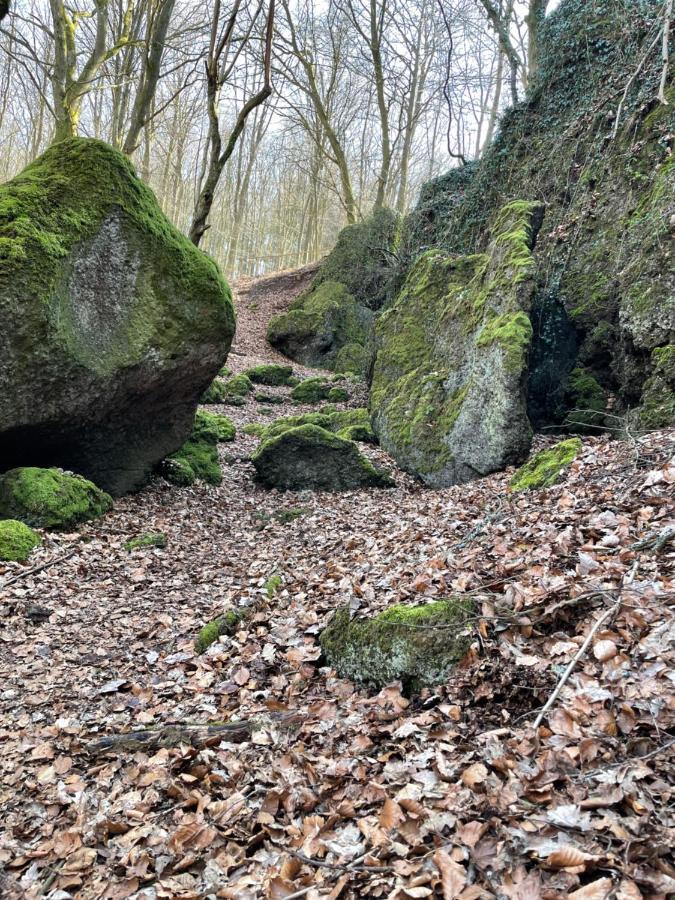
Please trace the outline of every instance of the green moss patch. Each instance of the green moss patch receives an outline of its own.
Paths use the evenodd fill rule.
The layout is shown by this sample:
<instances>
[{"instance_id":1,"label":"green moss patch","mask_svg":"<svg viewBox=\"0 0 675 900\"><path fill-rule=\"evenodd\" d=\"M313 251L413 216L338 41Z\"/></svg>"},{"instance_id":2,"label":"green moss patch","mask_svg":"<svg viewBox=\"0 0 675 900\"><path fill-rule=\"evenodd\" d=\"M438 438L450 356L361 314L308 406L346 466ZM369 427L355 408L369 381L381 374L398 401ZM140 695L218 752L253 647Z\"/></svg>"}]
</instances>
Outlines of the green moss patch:
<instances>
[{"instance_id":1,"label":"green moss patch","mask_svg":"<svg viewBox=\"0 0 675 900\"><path fill-rule=\"evenodd\" d=\"M218 380L214 380L204 393L201 398L200 402L203 404L212 405L223 403L226 395L225 388L222 382Z\"/></svg>"},{"instance_id":2,"label":"green moss patch","mask_svg":"<svg viewBox=\"0 0 675 900\"><path fill-rule=\"evenodd\" d=\"M515 474L509 483L510 490L514 492L547 488L558 482L564 471L576 458L582 448L582 441L578 438L573 438L561 442L546 450L540 452L535 455L522 467Z\"/></svg>"},{"instance_id":3,"label":"green moss patch","mask_svg":"<svg viewBox=\"0 0 675 900\"><path fill-rule=\"evenodd\" d=\"M262 441L252 459L259 481L269 487L274 487L284 490L301 490L305 489L335 491L371 487L387 487L394 484L389 476L375 468L359 451L356 445L318 426L309 424L284 430L280 435Z\"/></svg>"},{"instance_id":4,"label":"green moss patch","mask_svg":"<svg viewBox=\"0 0 675 900\"><path fill-rule=\"evenodd\" d=\"M222 635L232 635L246 616L246 610L240 609L234 609L226 612L202 627L195 640L195 651L198 655L204 653L209 646L217 641Z\"/></svg>"},{"instance_id":5,"label":"green moss patch","mask_svg":"<svg viewBox=\"0 0 675 900\"><path fill-rule=\"evenodd\" d=\"M267 579L264 587L266 596L270 599L277 593L283 584L283 580L281 576L276 574Z\"/></svg>"},{"instance_id":6,"label":"green moss patch","mask_svg":"<svg viewBox=\"0 0 675 900\"><path fill-rule=\"evenodd\" d=\"M112 498L89 481L80 476L66 473L56 468L23 467L10 470L0 478L0 516L18 520L34 527L64 529L98 517L109 511L113 505Z\"/></svg>"},{"instance_id":7,"label":"green moss patch","mask_svg":"<svg viewBox=\"0 0 675 900\"><path fill-rule=\"evenodd\" d=\"M225 394L229 397L247 397L253 390L253 384L246 374L240 374L229 379L224 386Z\"/></svg>"},{"instance_id":8,"label":"green moss patch","mask_svg":"<svg viewBox=\"0 0 675 900\"><path fill-rule=\"evenodd\" d=\"M248 370L244 374L255 384L259 384L267 386L287 386L293 378L293 370L291 366L280 365L276 364L258 365Z\"/></svg>"},{"instance_id":9,"label":"green moss patch","mask_svg":"<svg viewBox=\"0 0 675 900\"><path fill-rule=\"evenodd\" d=\"M603 430L605 425L605 415L607 411L607 395L595 377L588 371L578 366L571 373L568 379L565 394L566 404L569 410L563 424L566 429L572 432L583 433L596 433Z\"/></svg>"},{"instance_id":10,"label":"green moss patch","mask_svg":"<svg viewBox=\"0 0 675 900\"><path fill-rule=\"evenodd\" d=\"M644 386L640 407L638 411L638 423L640 427L649 430L659 429L675 425L675 343L654 349L652 356L653 371Z\"/></svg>"},{"instance_id":11,"label":"green moss patch","mask_svg":"<svg viewBox=\"0 0 675 900\"><path fill-rule=\"evenodd\" d=\"M210 443L217 443L233 441L236 435L236 430L234 425L228 417L223 415L203 410L198 410L195 417L192 434L192 438L206 440Z\"/></svg>"},{"instance_id":12,"label":"green moss patch","mask_svg":"<svg viewBox=\"0 0 675 900\"><path fill-rule=\"evenodd\" d=\"M379 687L400 679L406 691L414 691L423 686L433 686L445 682L456 662L469 650L470 642L467 625L473 609L470 601L449 599L412 607L397 605L370 619L350 619L349 610L343 609L336 612L328 626L321 634L320 643L326 659L342 677L361 683Z\"/></svg>"},{"instance_id":13,"label":"green moss patch","mask_svg":"<svg viewBox=\"0 0 675 900\"><path fill-rule=\"evenodd\" d=\"M10 519L0 521L0 560L22 562L26 560L34 549L41 544L42 540L40 536L23 522Z\"/></svg>"},{"instance_id":14,"label":"green moss patch","mask_svg":"<svg viewBox=\"0 0 675 900\"><path fill-rule=\"evenodd\" d=\"M281 405L285 402L285 398L280 395L263 392L255 392L254 398L257 403L276 405Z\"/></svg>"},{"instance_id":15,"label":"green moss patch","mask_svg":"<svg viewBox=\"0 0 675 900\"><path fill-rule=\"evenodd\" d=\"M125 542L124 549L129 552L137 549L150 548L164 549L167 545L167 538L165 534L160 532L156 533L152 532L143 533Z\"/></svg>"},{"instance_id":16,"label":"green moss patch","mask_svg":"<svg viewBox=\"0 0 675 900\"><path fill-rule=\"evenodd\" d=\"M323 377L318 376L305 379L292 389L290 396L292 400L298 403L311 404L317 404L325 401L329 398L330 394L333 389L329 381Z\"/></svg>"},{"instance_id":17,"label":"green moss patch","mask_svg":"<svg viewBox=\"0 0 675 900\"><path fill-rule=\"evenodd\" d=\"M277 436L290 428L298 427L304 425L314 425L336 434L344 439L367 443L376 443L376 439L370 423L370 418L368 410L364 408L355 408L342 410L331 409L327 412L320 411L308 413L299 416L285 417L276 420L268 426L259 425L247 426L247 430L264 440Z\"/></svg>"}]
</instances>

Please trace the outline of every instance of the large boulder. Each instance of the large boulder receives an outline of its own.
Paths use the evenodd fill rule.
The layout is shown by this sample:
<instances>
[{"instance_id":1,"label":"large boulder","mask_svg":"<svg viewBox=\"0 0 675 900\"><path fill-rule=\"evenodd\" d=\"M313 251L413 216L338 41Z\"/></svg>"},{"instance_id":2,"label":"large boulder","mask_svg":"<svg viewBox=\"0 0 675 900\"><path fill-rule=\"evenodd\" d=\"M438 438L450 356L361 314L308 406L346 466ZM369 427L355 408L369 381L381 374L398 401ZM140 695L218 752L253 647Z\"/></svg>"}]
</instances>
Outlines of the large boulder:
<instances>
[{"instance_id":1,"label":"large boulder","mask_svg":"<svg viewBox=\"0 0 675 900\"><path fill-rule=\"evenodd\" d=\"M306 424L284 430L279 434L262 441L252 459L259 481L269 487L274 487L284 490L301 490L305 489L333 491L350 490L366 487L388 487L393 483L389 476L377 469L359 451L356 444L314 424Z\"/></svg>"},{"instance_id":2,"label":"large boulder","mask_svg":"<svg viewBox=\"0 0 675 900\"><path fill-rule=\"evenodd\" d=\"M374 428L383 448L393 455L401 467L435 488L463 482L501 469L524 458L531 443L531 430L526 411L527 358L532 335L529 313L533 289L533 245L542 220L543 206L535 202L514 201L501 210L495 223L492 241L485 254L456 257L434 250L424 253L413 267L394 305L380 316L376 329L376 355L370 399Z\"/></svg>"},{"instance_id":3,"label":"large boulder","mask_svg":"<svg viewBox=\"0 0 675 900\"><path fill-rule=\"evenodd\" d=\"M225 361L234 331L234 316L230 293L214 262L192 245L163 215L152 192L138 179L125 156L96 140L72 139L54 145L11 182L0 186L0 396L0 471L21 465L58 465L81 473L115 495L141 486L155 464L182 445L190 433L198 400Z\"/></svg>"}]
</instances>

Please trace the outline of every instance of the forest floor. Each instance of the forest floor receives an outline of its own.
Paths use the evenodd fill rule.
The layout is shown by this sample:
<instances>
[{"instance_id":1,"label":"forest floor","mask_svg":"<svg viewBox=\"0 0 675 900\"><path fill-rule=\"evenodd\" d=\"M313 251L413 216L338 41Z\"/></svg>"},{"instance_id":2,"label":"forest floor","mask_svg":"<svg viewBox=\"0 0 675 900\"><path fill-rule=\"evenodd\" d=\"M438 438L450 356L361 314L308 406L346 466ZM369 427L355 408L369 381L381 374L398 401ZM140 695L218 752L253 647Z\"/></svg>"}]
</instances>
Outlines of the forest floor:
<instances>
[{"instance_id":1,"label":"forest floor","mask_svg":"<svg viewBox=\"0 0 675 900\"><path fill-rule=\"evenodd\" d=\"M561 483L545 491L510 497L506 472L460 487L431 491L404 474L376 447L363 450L396 478L396 488L335 494L271 492L255 484L249 456L257 440L239 431L235 443L222 445L223 484L178 489L159 480L139 494L118 501L112 513L72 534L49 534L28 565L0 567L0 896L32 898L346 898L656 898L675 893L675 546L635 545L672 523L675 476L675 432L653 433L633 443L591 437ZM348 604L359 616L398 602L419 602L452 594L471 596L476 605L472 648L447 684L408 698L395 683L378 692L358 689L322 665L317 637L335 609ZM235 372L277 356L264 343L265 321L303 285L290 279L240 286L238 338L228 364ZM101 736L175 723L195 723L254 718L254 730L246 742L95 750ZM245 604L252 610L238 632L197 657L192 643L201 626L225 609ZM250 398L243 408L222 407L238 426L297 411L288 401L268 410ZM167 533L167 549L123 550L124 541L147 530ZM537 733L532 729L540 709L553 700ZM571 675L558 695L555 687L576 656ZM274 574L282 578L276 594L265 588ZM588 648L579 656L584 640L603 618ZM284 525L283 510L301 514Z\"/></svg>"}]
</instances>

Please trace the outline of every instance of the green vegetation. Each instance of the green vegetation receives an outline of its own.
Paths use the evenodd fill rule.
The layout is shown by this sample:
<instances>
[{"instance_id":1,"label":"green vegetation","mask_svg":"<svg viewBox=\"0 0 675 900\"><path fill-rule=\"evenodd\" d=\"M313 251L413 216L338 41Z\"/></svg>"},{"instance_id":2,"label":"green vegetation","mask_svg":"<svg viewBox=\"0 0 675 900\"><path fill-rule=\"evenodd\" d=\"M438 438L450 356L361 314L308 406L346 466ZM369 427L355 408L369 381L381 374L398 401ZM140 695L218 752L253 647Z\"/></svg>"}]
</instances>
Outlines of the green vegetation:
<instances>
[{"instance_id":1,"label":"green vegetation","mask_svg":"<svg viewBox=\"0 0 675 900\"><path fill-rule=\"evenodd\" d=\"M267 579L264 587L266 595L269 599L273 598L283 584L283 580L281 576L276 574Z\"/></svg>"},{"instance_id":2,"label":"green vegetation","mask_svg":"<svg viewBox=\"0 0 675 900\"><path fill-rule=\"evenodd\" d=\"M542 489L554 485L560 478L565 469L575 460L582 448L582 441L578 438L571 438L555 445L549 449L536 454L522 467L515 474L509 484L510 490L516 492Z\"/></svg>"},{"instance_id":3,"label":"green vegetation","mask_svg":"<svg viewBox=\"0 0 675 900\"><path fill-rule=\"evenodd\" d=\"M290 428L299 427L303 425L314 425L334 433L345 439L368 443L376 443L376 439L370 423L369 413L366 408L323 411L308 413L298 416L279 418L268 426L256 425L246 427L246 432L254 434L264 440L277 436Z\"/></svg>"},{"instance_id":4,"label":"green vegetation","mask_svg":"<svg viewBox=\"0 0 675 900\"><path fill-rule=\"evenodd\" d=\"M210 443L214 443L229 442L234 440L236 433L235 426L227 416L203 410L198 410L196 414L192 432L192 439L205 440Z\"/></svg>"},{"instance_id":5,"label":"green vegetation","mask_svg":"<svg viewBox=\"0 0 675 900\"><path fill-rule=\"evenodd\" d=\"M167 359L183 349L185 333L211 340L218 334L234 334L234 314L230 292L215 263L197 248L165 218L151 190L137 177L128 158L105 143L94 139L74 138L53 145L14 179L0 186L0 281L12 285L13 296L20 297L26 330L32 315L35 333L43 334L46 305L61 349L81 365L101 376L108 376L118 368L140 363L152 338L153 352ZM139 298L125 326L124 338L102 346L85 339L68 297L65 270L73 247L94 238L103 222L113 214L121 215L121 225L130 246L142 254ZM162 273L162 278L151 278L150 271Z\"/></svg>"},{"instance_id":6,"label":"green vegetation","mask_svg":"<svg viewBox=\"0 0 675 900\"><path fill-rule=\"evenodd\" d=\"M252 459L259 481L269 487L274 487L284 490L346 490L364 487L387 487L394 484L389 476L373 467L369 461L360 454L355 443L346 440L316 425L306 424L285 430L276 436L262 440Z\"/></svg>"},{"instance_id":7,"label":"green vegetation","mask_svg":"<svg viewBox=\"0 0 675 900\"><path fill-rule=\"evenodd\" d=\"M638 419L640 426L649 430L668 427L675 424L675 343L654 349L652 354L653 372L645 384L640 408L638 414Z\"/></svg>"},{"instance_id":8,"label":"green vegetation","mask_svg":"<svg viewBox=\"0 0 675 900\"><path fill-rule=\"evenodd\" d=\"M152 547L150 548L164 549L167 545L167 538L165 534L160 532L143 533L125 542L124 549L129 552L138 549Z\"/></svg>"},{"instance_id":9,"label":"green vegetation","mask_svg":"<svg viewBox=\"0 0 675 900\"><path fill-rule=\"evenodd\" d=\"M225 389L223 383L218 380L214 380L201 397L200 401L202 404L213 405L223 403L225 398Z\"/></svg>"},{"instance_id":10,"label":"green vegetation","mask_svg":"<svg viewBox=\"0 0 675 900\"><path fill-rule=\"evenodd\" d=\"M250 394L253 390L253 384L246 374L240 374L228 380L225 384L225 394L229 397L244 397Z\"/></svg>"},{"instance_id":11,"label":"green vegetation","mask_svg":"<svg viewBox=\"0 0 675 900\"><path fill-rule=\"evenodd\" d=\"M580 367L576 367L571 373L568 380L566 390L566 398L569 411L563 424L569 431L583 433L596 433L604 428L605 420L605 415L607 408L607 399L606 394L597 380L591 373Z\"/></svg>"},{"instance_id":12,"label":"green vegetation","mask_svg":"<svg viewBox=\"0 0 675 900\"><path fill-rule=\"evenodd\" d=\"M306 378L293 388L290 395L292 400L298 403L311 404L316 404L324 401L328 399L332 390L334 390L326 378L319 376Z\"/></svg>"},{"instance_id":13,"label":"green vegetation","mask_svg":"<svg viewBox=\"0 0 675 900\"><path fill-rule=\"evenodd\" d=\"M267 386L287 386L293 378L293 370L291 366L280 365L276 364L268 364L254 367L248 370L244 374L255 384L259 384Z\"/></svg>"},{"instance_id":14,"label":"green vegetation","mask_svg":"<svg viewBox=\"0 0 675 900\"><path fill-rule=\"evenodd\" d=\"M195 641L195 651L198 655L204 653L208 647L219 639L222 635L230 635L234 633L239 625L246 616L246 610L242 609L234 609L226 612L201 628Z\"/></svg>"},{"instance_id":15,"label":"green vegetation","mask_svg":"<svg viewBox=\"0 0 675 900\"><path fill-rule=\"evenodd\" d=\"M0 479L0 516L18 520L33 527L64 529L103 515L113 507L112 498L89 481L78 475L68 474L57 468L24 467L8 471Z\"/></svg>"},{"instance_id":16,"label":"green vegetation","mask_svg":"<svg viewBox=\"0 0 675 900\"><path fill-rule=\"evenodd\" d=\"M21 521L9 519L0 521L0 561L8 561L23 562L28 558L34 548L40 545L42 540L38 534Z\"/></svg>"},{"instance_id":17,"label":"green vegetation","mask_svg":"<svg viewBox=\"0 0 675 900\"><path fill-rule=\"evenodd\" d=\"M285 399L283 396L279 395L262 392L257 392L254 396L255 401L259 403L264 403L274 405L280 405L284 403Z\"/></svg>"},{"instance_id":18,"label":"green vegetation","mask_svg":"<svg viewBox=\"0 0 675 900\"><path fill-rule=\"evenodd\" d=\"M476 346L484 346L496 343L503 348L507 366L511 371L519 372L523 369L531 342L533 333L531 321L526 313L521 311L513 313L505 313L488 320L476 340Z\"/></svg>"},{"instance_id":19,"label":"green vegetation","mask_svg":"<svg viewBox=\"0 0 675 900\"><path fill-rule=\"evenodd\" d=\"M471 601L450 599L412 607L397 605L370 619L351 619L349 610L343 609L337 612L321 635L320 641L324 655L340 676L361 683L381 686L400 679L407 691L418 691L421 687L442 684L447 678L454 665L468 650L471 642L467 629L468 620L473 611Z\"/></svg>"}]
</instances>

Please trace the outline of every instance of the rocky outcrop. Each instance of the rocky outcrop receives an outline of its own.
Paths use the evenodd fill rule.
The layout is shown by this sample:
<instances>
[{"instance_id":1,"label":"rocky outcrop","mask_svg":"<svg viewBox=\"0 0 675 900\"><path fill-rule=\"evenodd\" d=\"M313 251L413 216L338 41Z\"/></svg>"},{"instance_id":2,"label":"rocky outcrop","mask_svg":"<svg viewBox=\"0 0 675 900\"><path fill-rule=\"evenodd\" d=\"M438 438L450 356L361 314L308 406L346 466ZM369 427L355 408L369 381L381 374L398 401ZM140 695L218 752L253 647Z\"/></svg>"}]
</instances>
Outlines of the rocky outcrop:
<instances>
[{"instance_id":1,"label":"rocky outcrop","mask_svg":"<svg viewBox=\"0 0 675 900\"><path fill-rule=\"evenodd\" d=\"M388 487L393 483L389 476L375 468L359 451L355 443L313 424L306 424L284 430L280 433L262 441L252 459L259 481L265 485L283 490L318 490L335 491L352 490L367 487Z\"/></svg>"},{"instance_id":2,"label":"rocky outcrop","mask_svg":"<svg viewBox=\"0 0 675 900\"><path fill-rule=\"evenodd\" d=\"M662 353L675 342L675 248L672 218L675 208L675 93L672 55L666 106L657 99L662 63L654 37L662 25L662 0L626 4L610 0L564 0L545 20L540 70L524 101L505 113L496 139L479 160L425 186L417 209L407 220L402 239L402 277L429 246L454 255L484 251L504 198L544 200L547 211L536 249L535 290L530 314L534 333L528 368L528 414L533 427L597 433L608 424L614 431L625 413L642 428L675 422L663 392ZM634 77L637 61L642 61L639 78Z\"/></svg>"},{"instance_id":3,"label":"rocky outcrop","mask_svg":"<svg viewBox=\"0 0 675 900\"><path fill-rule=\"evenodd\" d=\"M533 331L529 317L533 288L534 264L532 250L544 211L540 203L516 201L503 208L496 220L492 242L485 253L456 257L433 250L422 255L413 267L394 305L380 316L376 328L376 354L370 395L373 426L382 447L393 455L401 467L421 477L427 484L437 487L461 483L521 461L530 447L531 431L526 412L527 358Z\"/></svg>"},{"instance_id":4,"label":"rocky outcrop","mask_svg":"<svg viewBox=\"0 0 675 900\"><path fill-rule=\"evenodd\" d=\"M0 186L0 356L0 471L21 465L61 466L81 473L116 495L141 486L156 463L182 445L189 435L199 397L217 374L228 352L234 329L234 314L229 291L215 264L175 229L163 215L152 192L141 183L126 157L99 141L74 139L54 145L10 183Z\"/></svg>"},{"instance_id":5,"label":"rocky outcrop","mask_svg":"<svg viewBox=\"0 0 675 900\"><path fill-rule=\"evenodd\" d=\"M320 642L326 659L342 677L379 687L400 679L406 692L418 691L421 687L443 684L458 660L468 651L471 642L467 625L472 609L471 601L449 599L412 607L396 605L369 619L351 618L349 609L338 610L321 635Z\"/></svg>"}]
</instances>

